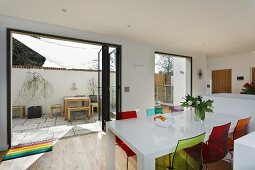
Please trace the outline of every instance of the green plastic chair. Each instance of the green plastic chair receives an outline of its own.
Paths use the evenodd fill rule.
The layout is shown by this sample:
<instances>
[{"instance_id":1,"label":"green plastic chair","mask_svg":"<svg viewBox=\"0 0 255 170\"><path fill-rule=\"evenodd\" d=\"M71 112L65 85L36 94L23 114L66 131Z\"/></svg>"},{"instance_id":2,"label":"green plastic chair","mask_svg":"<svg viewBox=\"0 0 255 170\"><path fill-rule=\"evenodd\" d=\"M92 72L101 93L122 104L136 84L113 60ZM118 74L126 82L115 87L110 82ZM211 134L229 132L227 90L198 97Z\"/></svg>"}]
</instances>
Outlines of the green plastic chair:
<instances>
[{"instance_id":1,"label":"green plastic chair","mask_svg":"<svg viewBox=\"0 0 255 170\"><path fill-rule=\"evenodd\" d=\"M156 114L163 114L163 109L161 108L152 108L150 109L146 109L146 112L147 116L152 116Z\"/></svg>"},{"instance_id":2,"label":"green plastic chair","mask_svg":"<svg viewBox=\"0 0 255 170\"><path fill-rule=\"evenodd\" d=\"M180 140L179 139L175 152L172 154L166 155L156 159L156 170L164 170L168 169L173 170L202 170L203 168L202 146L205 137L205 133L202 134L191 138Z\"/></svg>"}]
</instances>

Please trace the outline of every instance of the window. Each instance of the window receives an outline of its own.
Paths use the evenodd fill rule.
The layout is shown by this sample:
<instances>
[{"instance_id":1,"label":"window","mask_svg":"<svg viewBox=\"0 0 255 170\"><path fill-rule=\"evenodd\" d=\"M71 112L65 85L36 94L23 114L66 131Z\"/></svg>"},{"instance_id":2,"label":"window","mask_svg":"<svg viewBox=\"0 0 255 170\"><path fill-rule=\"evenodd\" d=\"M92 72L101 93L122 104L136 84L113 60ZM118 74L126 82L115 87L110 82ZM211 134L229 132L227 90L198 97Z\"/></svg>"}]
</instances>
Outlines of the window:
<instances>
[{"instance_id":1,"label":"window","mask_svg":"<svg viewBox=\"0 0 255 170\"><path fill-rule=\"evenodd\" d=\"M180 105L180 103L187 93L191 95L191 69L192 61L191 57L187 57L169 54L159 53L155 53L155 103L158 104L172 106L172 105L176 106Z\"/></svg>"}]
</instances>

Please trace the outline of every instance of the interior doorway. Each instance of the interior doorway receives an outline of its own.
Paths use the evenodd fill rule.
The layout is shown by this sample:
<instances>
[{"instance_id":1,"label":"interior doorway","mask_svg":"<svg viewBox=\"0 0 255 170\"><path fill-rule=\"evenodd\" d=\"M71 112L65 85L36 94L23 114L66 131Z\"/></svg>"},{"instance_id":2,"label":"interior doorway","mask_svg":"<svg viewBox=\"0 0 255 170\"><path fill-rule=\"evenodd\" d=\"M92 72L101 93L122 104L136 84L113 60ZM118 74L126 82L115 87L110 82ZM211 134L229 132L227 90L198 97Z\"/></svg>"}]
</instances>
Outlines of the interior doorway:
<instances>
[{"instance_id":1,"label":"interior doorway","mask_svg":"<svg viewBox=\"0 0 255 170\"><path fill-rule=\"evenodd\" d=\"M8 145L12 146L20 144L18 138L23 139L21 143L28 142L34 142L33 140L42 138L44 140L42 133L47 137L55 139L56 138L69 137L85 133L96 132L105 129L105 122L115 118L115 113L121 111L121 46L118 45L50 35L19 30L8 29L7 33L8 47L8 53L7 57L8 65L8 102ZM59 130L63 130L61 134Z\"/></svg>"},{"instance_id":2,"label":"interior doorway","mask_svg":"<svg viewBox=\"0 0 255 170\"><path fill-rule=\"evenodd\" d=\"M253 67L251 71L252 73L252 83L255 83L255 67Z\"/></svg>"},{"instance_id":3,"label":"interior doorway","mask_svg":"<svg viewBox=\"0 0 255 170\"><path fill-rule=\"evenodd\" d=\"M212 73L212 93L231 93L232 91L232 69L223 69L221 70L213 70Z\"/></svg>"}]
</instances>

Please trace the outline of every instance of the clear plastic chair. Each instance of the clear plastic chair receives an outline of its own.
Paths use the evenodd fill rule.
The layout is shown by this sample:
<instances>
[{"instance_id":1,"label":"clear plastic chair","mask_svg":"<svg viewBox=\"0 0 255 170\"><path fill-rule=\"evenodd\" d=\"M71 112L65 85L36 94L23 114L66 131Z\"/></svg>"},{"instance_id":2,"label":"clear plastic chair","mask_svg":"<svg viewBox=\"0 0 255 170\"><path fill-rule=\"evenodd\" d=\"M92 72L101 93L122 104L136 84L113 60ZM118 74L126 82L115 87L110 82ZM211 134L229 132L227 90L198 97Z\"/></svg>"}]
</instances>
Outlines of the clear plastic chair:
<instances>
[{"instance_id":1,"label":"clear plastic chair","mask_svg":"<svg viewBox=\"0 0 255 170\"><path fill-rule=\"evenodd\" d=\"M179 140L176 148L174 153L156 159L156 169L159 170L163 170L167 169L174 170L199 170L203 168L202 149L202 145L205 137L205 133L204 133L197 136L191 138L180 140Z\"/></svg>"},{"instance_id":2,"label":"clear plastic chair","mask_svg":"<svg viewBox=\"0 0 255 170\"><path fill-rule=\"evenodd\" d=\"M154 108L146 109L146 112L147 116L152 116L156 114L163 114L163 110L160 106L160 108Z\"/></svg>"}]
</instances>

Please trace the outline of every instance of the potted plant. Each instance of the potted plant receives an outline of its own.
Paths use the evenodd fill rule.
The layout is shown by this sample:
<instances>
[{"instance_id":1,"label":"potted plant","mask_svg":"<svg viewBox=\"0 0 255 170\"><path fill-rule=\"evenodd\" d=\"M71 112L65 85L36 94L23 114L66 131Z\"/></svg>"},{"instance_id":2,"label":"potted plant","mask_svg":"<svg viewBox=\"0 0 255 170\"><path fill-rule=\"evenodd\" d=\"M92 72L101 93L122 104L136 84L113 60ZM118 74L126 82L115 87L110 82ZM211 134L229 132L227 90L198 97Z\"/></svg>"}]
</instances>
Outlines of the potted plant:
<instances>
[{"instance_id":1,"label":"potted plant","mask_svg":"<svg viewBox=\"0 0 255 170\"><path fill-rule=\"evenodd\" d=\"M241 94L246 94L255 95L255 83L248 83L244 84L243 88L244 87L241 92Z\"/></svg>"},{"instance_id":2,"label":"potted plant","mask_svg":"<svg viewBox=\"0 0 255 170\"><path fill-rule=\"evenodd\" d=\"M88 86L90 93L89 97L91 98L91 103L97 103L97 94L96 96L97 89L97 85L98 87L97 82L95 78L96 77L92 77L89 81L88 85L90 86Z\"/></svg>"},{"instance_id":3,"label":"potted plant","mask_svg":"<svg viewBox=\"0 0 255 170\"><path fill-rule=\"evenodd\" d=\"M28 118L38 118L42 116L42 106L40 106L38 105L40 101L42 98L46 99L52 96L53 92L53 88L52 84L43 77L40 73L36 72L30 72L30 71L26 73L26 76L24 82L19 91L19 93L18 97L20 97L20 98L28 101L29 103L28 114Z\"/></svg>"},{"instance_id":4,"label":"potted plant","mask_svg":"<svg viewBox=\"0 0 255 170\"><path fill-rule=\"evenodd\" d=\"M200 96L194 97L190 95L186 95L184 99L185 101L181 103L182 108L183 107L187 107L194 108L195 110L195 118L198 120L204 121L205 117L205 112L213 112L212 108L214 107L212 105L213 101L211 100L203 100L203 97Z\"/></svg>"}]
</instances>

